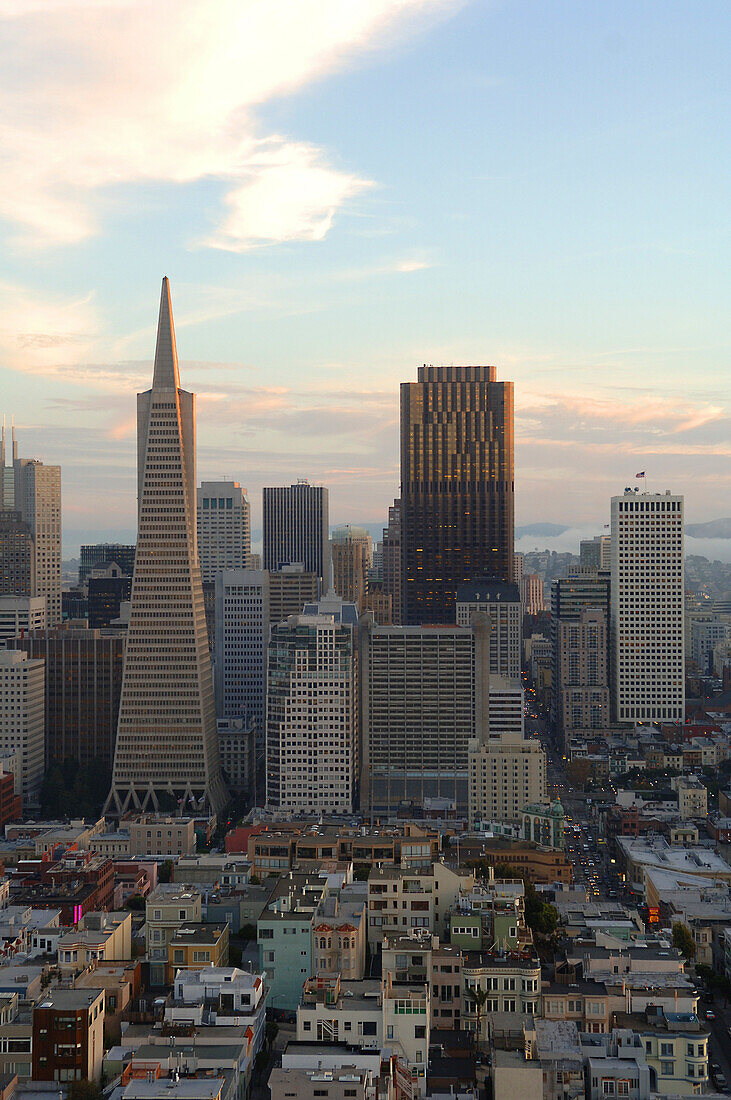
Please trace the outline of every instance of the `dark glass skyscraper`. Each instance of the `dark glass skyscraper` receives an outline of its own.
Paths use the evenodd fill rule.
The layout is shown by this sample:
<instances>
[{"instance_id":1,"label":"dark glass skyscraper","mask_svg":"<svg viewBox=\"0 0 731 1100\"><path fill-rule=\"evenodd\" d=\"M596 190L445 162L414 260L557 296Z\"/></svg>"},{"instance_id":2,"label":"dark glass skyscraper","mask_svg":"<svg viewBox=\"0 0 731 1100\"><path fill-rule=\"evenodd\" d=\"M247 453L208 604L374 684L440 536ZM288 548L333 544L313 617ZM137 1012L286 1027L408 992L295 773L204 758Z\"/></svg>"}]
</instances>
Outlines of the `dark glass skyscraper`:
<instances>
[{"instance_id":1,"label":"dark glass skyscraper","mask_svg":"<svg viewBox=\"0 0 731 1100\"><path fill-rule=\"evenodd\" d=\"M419 368L418 382L401 384L401 506L404 624L454 624L457 586L486 574L507 581L512 580L514 532L514 470L513 383L497 381L495 366L425 366Z\"/></svg>"}]
</instances>

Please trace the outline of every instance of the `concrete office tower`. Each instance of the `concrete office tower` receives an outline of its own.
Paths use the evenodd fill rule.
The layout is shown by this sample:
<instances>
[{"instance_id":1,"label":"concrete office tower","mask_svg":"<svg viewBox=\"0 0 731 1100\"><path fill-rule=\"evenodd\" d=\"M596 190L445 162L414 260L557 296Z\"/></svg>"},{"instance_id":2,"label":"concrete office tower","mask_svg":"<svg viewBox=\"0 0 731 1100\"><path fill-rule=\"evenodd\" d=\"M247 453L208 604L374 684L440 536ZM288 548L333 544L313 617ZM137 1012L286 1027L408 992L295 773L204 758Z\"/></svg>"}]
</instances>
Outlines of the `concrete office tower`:
<instances>
[{"instance_id":1,"label":"concrete office tower","mask_svg":"<svg viewBox=\"0 0 731 1100\"><path fill-rule=\"evenodd\" d=\"M358 757L358 721L357 628L336 613L293 616L286 622L273 627L269 647L267 703L267 807L295 813L352 813L356 806Z\"/></svg>"},{"instance_id":2,"label":"concrete office tower","mask_svg":"<svg viewBox=\"0 0 731 1100\"><path fill-rule=\"evenodd\" d=\"M565 578L556 579L551 587L552 718L557 731L563 739L572 730L593 728L579 724L587 717L598 716L595 707L602 706L602 723L598 728L607 728L611 715L606 711L604 690L609 687L609 573L581 568L572 572ZM593 684L580 678L588 674L588 645L595 631L604 639L604 650L596 653L597 671L596 676L592 673ZM598 625L581 628L582 616L586 610L600 611L605 625L603 631ZM568 695L563 694L570 686L572 690ZM574 712L574 706L582 708ZM564 724L570 718L569 726Z\"/></svg>"},{"instance_id":3,"label":"concrete office tower","mask_svg":"<svg viewBox=\"0 0 731 1100\"><path fill-rule=\"evenodd\" d=\"M606 610L601 608L582 607L577 620L558 619L555 630L557 646L555 663L556 729L564 746L572 735L579 730L585 732L606 729L610 724L610 701L608 679L608 624Z\"/></svg>"},{"instance_id":4,"label":"concrete office tower","mask_svg":"<svg viewBox=\"0 0 731 1100\"><path fill-rule=\"evenodd\" d=\"M11 429L12 435L10 453L10 463L6 466L6 431L5 418L3 415L2 430L0 437L0 511L15 510L14 466L18 456L18 452L14 424Z\"/></svg>"},{"instance_id":5,"label":"concrete office tower","mask_svg":"<svg viewBox=\"0 0 731 1100\"><path fill-rule=\"evenodd\" d=\"M580 540L580 567L609 572L611 566L611 535L602 535L589 540Z\"/></svg>"},{"instance_id":6,"label":"concrete office tower","mask_svg":"<svg viewBox=\"0 0 731 1100\"><path fill-rule=\"evenodd\" d=\"M318 599L320 592L320 579L315 572L306 572L302 563L284 564L277 571L269 571L269 625L281 623L291 615L301 613L305 605Z\"/></svg>"},{"instance_id":7,"label":"concrete office tower","mask_svg":"<svg viewBox=\"0 0 731 1100\"><path fill-rule=\"evenodd\" d=\"M93 568L86 581L87 597L88 623L90 629L99 629L108 627L119 618L122 604L129 601L131 596L132 576L124 574L114 561Z\"/></svg>"},{"instance_id":8,"label":"concrete office tower","mask_svg":"<svg viewBox=\"0 0 731 1100\"><path fill-rule=\"evenodd\" d=\"M329 528L329 494L325 487L311 486L306 479L300 479L297 484L287 487L263 488L263 562L265 570L276 571L285 563L302 563L306 572L314 572L322 581L323 591L328 591L330 580Z\"/></svg>"},{"instance_id":9,"label":"concrete office tower","mask_svg":"<svg viewBox=\"0 0 731 1100\"><path fill-rule=\"evenodd\" d=\"M85 544L80 547L79 584L83 585L93 570L115 563L123 576L132 577L134 570L135 552L136 548L134 544L100 543L102 544Z\"/></svg>"},{"instance_id":10,"label":"concrete office tower","mask_svg":"<svg viewBox=\"0 0 731 1100\"><path fill-rule=\"evenodd\" d=\"M20 596L0 596L0 648L4 647L8 641L32 630L46 628L46 601L42 597Z\"/></svg>"},{"instance_id":11,"label":"concrete office tower","mask_svg":"<svg viewBox=\"0 0 731 1100\"><path fill-rule=\"evenodd\" d=\"M458 814L466 812L468 796L468 746L482 723L488 692L489 668L489 623L484 616L477 615L473 627L376 627L366 618L361 628L362 732L361 806L373 815L394 813L404 804L412 804L417 811L432 799L445 799L454 804Z\"/></svg>"},{"instance_id":12,"label":"concrete office tower","mask_svg":"<svg viewBox=\"0 0 731 1100\"><path fill-rule=\"evenodd\" d=\"M26 653L10 650L0 651L0 756L18 755L20 762L20 791L24 809L37 804L44 771L45 741L44 714L44 665L42 660L29 659Z\"/></svg>"},{"instance_id":13,"label":"concrete office tower","mask_svg":"<svg viewBox=\"0 0 731 1100\"><path fill-rule=\"evenodd\" d=\"M161 794L175 806L200 813L221 811L228 798L221 774L210 658L196 540L195 493L195 396L180 388L168 278L163 279L152 388L138 396L138 536L112 784L108 804L119 814L133 808L158 807Z\"/></svg>"},{"instance_id":14,"label":"concrete office tower","mask_svg":"<svg viewBox=\"0 0 731 1100\"><path fill-rule=\"evenodd\" d=\"M389 509L388 526L383 529L383 557L382 561L384 593L391 596L391 614L393 625L402 624L403 602L402 573L401 520L401 501L396 499Z\"/></svg>"},{"instance_id":15,"label":"concrete office tower","mask_svg":"<svg viewBox=\"0 0 731 1100\"><path fill-rule=\"evenodd\" d=\"M56 625L62 619L61 578L61 468L57 466L47 466L38 461L16 458L14 462L14 508L29 527L33 538L34 566L33 590L30 594L45 597L47 602L47 620L49 625Z\"/></svg>"},{"instance_id":16,"label":"concrete office tower","mask_svg":"<svg viewBox=\"0 0 731 1100\"><path fill-rule=\"evenodd\" d=\"M368 575L372 561L373 549L372 538L365 528L348 524L339 526L334 530L331 541L332 569L332 586L337 594L344 600L357 603L359 610L363 610L368 591Z\"/></svg>"},{"instance_id":17,"label":"concrete office tower","mask_svg":"<svg viewBox=\"0 0 731 1100\"><path fill-rule=\"evenodd\" d=\"M35 590L35 553L32 530L22 517L19 511L0 511L0 595L31 597Z\"/></svg>"},{"instance_id":18,"label":"concrete office tower","mask_svg":"<svg viewBox=\"0 0 731 1100\"><path fill-rule=\"evenodd\" d=\"M202 482L197 491L197 524L198 550L203 583L211 583L215 581L216 574L224 570L250 568L250 509L245 490L235 481Z\"/></svg>"},{"instance_id":19,"label":"concrete office tower","mask_svg":"<svg viewBox=\"0 0 731 1100\"><path fill-rule=\"evenodd\" d=\"M691 658L702 673L707 673L713 669L713 657L716 647L731 637L731 622L723 621L719 616L714 616L708 621L691 621Z\"/></svg>"},{"instance_id":20,"label":"concrete office tower","mask_svg":"<svg viewBox=\"0 0 731 1100\"><path fill-rule=\"evenodd\" d=\"M266 662L270 623L269 602L269 573L259 570L240 569L222 571L215 580L216 622L215 668L217 713L222 718L251 718L254 722L257 740L263 747L265 734Z\"/></svg>"},{"instance_id":21,"label":"concrete office tower","mask_svg":"<svg viewBox=\"0 0 731 1100\"><path fill-rule=\"evenodd\" d=\"M95 760L110 769L113 760L122 682L125 638L120 634L64 624L50 629L39 629L8 641L7 648L25 652L31 659L43 661L45 666L45 729L46 761L59 763L73 759L85 764Z\"/></svg>"},{"instance_id":22,"label":"concrete office tower","mask_svg":"<svg viewBox=\"0 0 731 1100\"><path fill-rule=\"evenodd\" d=\"M683 721L685 705L684 684L684 560L683 497L665 493L636 493L628 490L621 496L613 497L611 503L612 568L611 573L611 638L612 672L615 718L620 722Z\"/></svg>"},{"instance_id":23,"label":"concrete office tower","mask_svg":"<svg viewBox=\"0 0 731 1100\"><path fill-rule=\"evenodd\" d=\"M520 552L515 552L513 559L514 564L513 575L513 580L519 587L524 575L524 554Z\"/></svg>"},{"instance_id":24,"label":"concrete office tower","mask_svg":"<svg viewBox=\"0 0 731 1100\"><path fill-rule=\"evenodd\" d=\"M418 382L401 384L401 508L404 623L412 624L454 624L457 586L485 574L507 581L512 580L514 547L514 490L513 383L496 381L495 366L424 366L419 368Z\"/></svg>"},{"instance_id":25,"label":"concrete office tower","mask_svg":"<svg viewBox=\"0 0 731 1100\"><path fill-rule=\"evenodd\" d=\"M517 584L485 578L462 585L457 589L456 620L458 626L470 626L473 614L482 613L488 617L490 624L490 674L520 679L521 664L522 608Z\"/></svg>"},{"instance_id":26,"label":"concrete office tower","mask_svg":"<svg viewBox=\"0 0 731 1100\"><path fill-rule=\"evenodd\" d=\"M520 584L520 590L524 614L529 615L536 615L547 609L545 605L543 581L538 574L524 574Z\"/></svg>"}]
</instances>

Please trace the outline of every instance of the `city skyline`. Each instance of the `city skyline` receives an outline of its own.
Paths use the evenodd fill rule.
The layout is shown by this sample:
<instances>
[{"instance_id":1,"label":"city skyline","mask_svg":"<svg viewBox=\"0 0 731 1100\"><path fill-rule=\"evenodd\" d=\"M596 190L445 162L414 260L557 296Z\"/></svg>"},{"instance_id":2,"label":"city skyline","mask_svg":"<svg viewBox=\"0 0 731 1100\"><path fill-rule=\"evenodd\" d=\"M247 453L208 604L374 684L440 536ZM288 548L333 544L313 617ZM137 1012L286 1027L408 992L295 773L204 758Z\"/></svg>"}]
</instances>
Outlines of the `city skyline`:
<instances>
[{"instance_id":1,"label":"city skyline","mask_svg":"<svg viewBox=\"0 0 731 1100\"><path fill-rule=\"evenodd\" d=\"M679 3L669 21L661 5L562 6L371 1L337 22L302 2L277 21L260 12L254 37L248 5L181 3L179 20L143 4L75 6L59 1L4 10L9 138L0 198L5 264L0 332L4 412L14 416L26 451L63 467L67 555L84 538L127 538L134 527L134 406L122 397L147 384L152 327L148 307L162 273L171 275L186 328L184 373L199 395L201 477L231 476L249 488L258 529L261 486L307 478L330 489L333 522L381 522L398 490L398 384L424 363L492 362L516 389L516 520L604 526L607 500L643 468L653 484L686 495L690 523L719 518L729 472L725 249L718 229L725 217L723 122L726 5Z\"/></svg>"}]
</instances>

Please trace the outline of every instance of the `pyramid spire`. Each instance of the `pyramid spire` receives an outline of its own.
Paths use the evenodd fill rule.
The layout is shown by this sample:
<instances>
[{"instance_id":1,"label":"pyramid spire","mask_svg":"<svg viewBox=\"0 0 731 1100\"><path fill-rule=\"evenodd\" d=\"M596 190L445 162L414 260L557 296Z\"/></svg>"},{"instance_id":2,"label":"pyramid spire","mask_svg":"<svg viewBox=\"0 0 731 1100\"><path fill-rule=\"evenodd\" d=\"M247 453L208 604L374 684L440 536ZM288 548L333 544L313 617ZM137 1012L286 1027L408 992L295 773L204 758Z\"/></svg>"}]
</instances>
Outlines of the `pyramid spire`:
<instances>
[{"instance_id":1,"label":"pyramid spire","mask_svg":"<svg viewBox=\"0 0 731 1100\"><path fill-rule=\"evenodd\" d=\"M180 388L177 353L173 320L169 279L163 276L160 305L152 389L175 389Z\"/></svg>"}]
</instances>

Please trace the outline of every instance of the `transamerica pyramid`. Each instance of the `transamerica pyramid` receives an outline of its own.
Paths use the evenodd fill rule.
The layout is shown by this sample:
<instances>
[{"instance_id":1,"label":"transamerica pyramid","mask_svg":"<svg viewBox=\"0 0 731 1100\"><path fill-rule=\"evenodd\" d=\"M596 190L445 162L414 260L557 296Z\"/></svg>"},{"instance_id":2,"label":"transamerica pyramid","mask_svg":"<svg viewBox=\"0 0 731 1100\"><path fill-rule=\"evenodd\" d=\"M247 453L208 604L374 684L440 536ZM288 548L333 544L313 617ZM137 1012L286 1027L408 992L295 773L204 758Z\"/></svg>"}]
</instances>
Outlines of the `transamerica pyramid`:
<instances>
[{"instance_id":1,"label":"transamerica pyramid","mask_svg":"<svg viewBox=\"0 0 731 1100\"><path fill-rule=\"evenodd\" d=\"M188 814L218 813L229 801L220 766L211 670L196 533L196 478L195 395L181 389L168 278L163 278L152 389L138 395L138 535L112 783L105 810L114 815L136 810L174 810Z\"/></svg>"}]
</instances>

